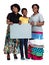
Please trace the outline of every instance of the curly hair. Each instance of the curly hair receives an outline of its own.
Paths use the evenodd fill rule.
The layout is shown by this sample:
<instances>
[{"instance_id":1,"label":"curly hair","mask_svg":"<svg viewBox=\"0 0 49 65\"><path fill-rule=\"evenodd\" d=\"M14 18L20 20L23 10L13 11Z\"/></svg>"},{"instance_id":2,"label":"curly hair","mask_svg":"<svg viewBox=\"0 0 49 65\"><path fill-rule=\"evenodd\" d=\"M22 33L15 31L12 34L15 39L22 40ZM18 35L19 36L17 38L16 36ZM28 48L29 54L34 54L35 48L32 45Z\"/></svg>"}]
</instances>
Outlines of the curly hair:
<instances>
[{"instance_id":1,"label":"curly hair","mask_svg":"<svg viewBox=\"0 0 49 65\"><path fill-rule=\"evenodd\" d=\"M12 5L11 6L11 10L13 10L13 6L17 8L19 13L20 9L20 6L18 4L14 4Z\"/></svg>"}]
</instances>

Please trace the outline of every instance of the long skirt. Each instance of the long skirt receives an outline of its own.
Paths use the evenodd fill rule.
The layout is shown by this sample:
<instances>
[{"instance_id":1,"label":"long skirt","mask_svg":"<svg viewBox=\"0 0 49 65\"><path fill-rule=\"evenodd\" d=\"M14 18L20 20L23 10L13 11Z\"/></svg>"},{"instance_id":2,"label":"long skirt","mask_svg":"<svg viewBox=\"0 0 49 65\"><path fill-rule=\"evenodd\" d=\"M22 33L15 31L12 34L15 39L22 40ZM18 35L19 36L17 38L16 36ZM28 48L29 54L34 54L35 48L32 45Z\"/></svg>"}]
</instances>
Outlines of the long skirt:
<instances>
[{"instance_id":1,"label":"long skirt","mask_svg":"<svg viewBox=\"0 0 49 65\"><path fill-rule=\"evenodd\" d=\"M10 25L8 25L7 32L5 40L4 50L4 54L11 53L12 53L16 54L20 52L19 47L19 40L15 39L10 39Z\"/></svg>"},{"instance_id":2,"label":"long skirt","mask_svg":"<svg viewBox=\"0 0 49 65\"><path fill-rule=\"evenodd\" d=\"M42 40L43 40L43 33L41 32L33 32L32 34L32 38L33 39L29 40L28 45L28 58L30 58L34 60L42 60L43 59L44 47Z\"/></svg>"}]
</instances>

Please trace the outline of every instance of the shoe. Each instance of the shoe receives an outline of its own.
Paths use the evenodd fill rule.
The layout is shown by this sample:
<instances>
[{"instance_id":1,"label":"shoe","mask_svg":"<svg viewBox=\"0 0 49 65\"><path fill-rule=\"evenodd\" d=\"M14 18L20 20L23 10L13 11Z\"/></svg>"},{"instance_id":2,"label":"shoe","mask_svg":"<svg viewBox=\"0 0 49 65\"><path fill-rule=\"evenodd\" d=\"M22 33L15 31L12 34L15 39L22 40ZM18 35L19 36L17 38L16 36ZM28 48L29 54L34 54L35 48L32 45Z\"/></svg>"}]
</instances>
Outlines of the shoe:
<instances>
[{"instance_id":1,"label":"shoe","mask_svg":"<svg viewBox=\"0 0 49 65\"><path fill-rule=\"evenodd\" d=\"M7 55L7 60L10 60L10 55Z\"/></svg>"},{"instance_id":2,"label":"shoe","mask_svg":"<svg viewBox=\"0 0 49 65\"><path fill-rule=\"evenodd\" d=\"M14 59L18 59L15 53L14 55Z\"/></svg>"},{"instance_id":3,"label":"shoe","mask_svg":"<svg viewBox=\"0 0 49 65\"><path fill-rule=\"evenodd\" d=\"M25 59L29 59L31 58L27 58Z\"/></svg>"},{"instance_id":4,"label":"shoe","mask_svg":"<svg viewBox=\"0 0 49 65\"><path fill-rule=\"evenodd\" d=\"M7 58L7 60L10 60L10 58Z\"/></svg>"},{"instance_id":5,"label":"shoe","mask_svg":"<svg viewBox=\"0 0 49 65\"><path fill-rule=\"evenodd\" d=\"M26 59L31 59L27 57L26 57Z\"/></svg>"},{"instance_id":6,"label":"shoe","mask_svg":"<svg viewBox=\"0 0 49 65\"><path fill-rule=\"evenodd\" d=\"M24 56L23 58L22 56L21 60L25 60Z\"/></svg>"}]
</instances>

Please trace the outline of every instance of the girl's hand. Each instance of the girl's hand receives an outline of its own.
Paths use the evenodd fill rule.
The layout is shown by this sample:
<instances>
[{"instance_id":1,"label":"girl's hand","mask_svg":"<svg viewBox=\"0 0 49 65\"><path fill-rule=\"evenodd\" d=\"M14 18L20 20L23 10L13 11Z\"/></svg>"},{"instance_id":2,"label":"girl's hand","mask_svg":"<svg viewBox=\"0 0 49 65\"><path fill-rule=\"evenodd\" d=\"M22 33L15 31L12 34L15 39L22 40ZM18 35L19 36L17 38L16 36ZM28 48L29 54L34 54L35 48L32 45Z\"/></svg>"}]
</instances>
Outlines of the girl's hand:
<instances>
[{"instance_id":1,"label":"girl's hand","mask_svg":"<svg viewBox=\"0 0 49 65\"><path fill-rule=\"evenodd\" d=\"M20 20L19 23L20 26L22 24Z\"/></svg>"}]
</instances>

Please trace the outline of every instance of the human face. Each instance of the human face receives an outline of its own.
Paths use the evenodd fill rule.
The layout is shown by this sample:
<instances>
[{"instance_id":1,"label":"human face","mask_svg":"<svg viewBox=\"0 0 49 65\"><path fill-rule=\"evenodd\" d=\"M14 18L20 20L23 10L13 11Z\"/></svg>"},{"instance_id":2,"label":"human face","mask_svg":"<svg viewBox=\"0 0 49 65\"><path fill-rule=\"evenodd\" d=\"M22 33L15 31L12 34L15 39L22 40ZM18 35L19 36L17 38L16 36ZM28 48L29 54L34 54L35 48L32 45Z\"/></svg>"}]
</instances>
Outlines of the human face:
<instances>
[{"instance_id":1,"label":"human face","mask_svg":"<svg viewBox=\"0 0 49 65\"><path fill-rule=\"evenodd\" d=\"M23 16L27 17L25 16L27 16L27 11L25 10L23 10L23 14L22 12Z\"/></svg>"},{"instance_id":2,"label":"human face","mask_svg":"<svg viewBox=\"0 0 49 65\"><path fill-rule=\"evenodd\" d=\"M14 13L18 13L18 8L13 6L12 12L13 11Z\"/></svg>"},{"instance_id":3,"label":"human face","mask_svg":"<svg viewBox=\"0 0 49 65\"><path fill-rule=\"evenodd\" d=\"M39 8L38 10L37 6L35 6L32 8L34 13L38 13Z\"/></svg>"}]
</instances>

